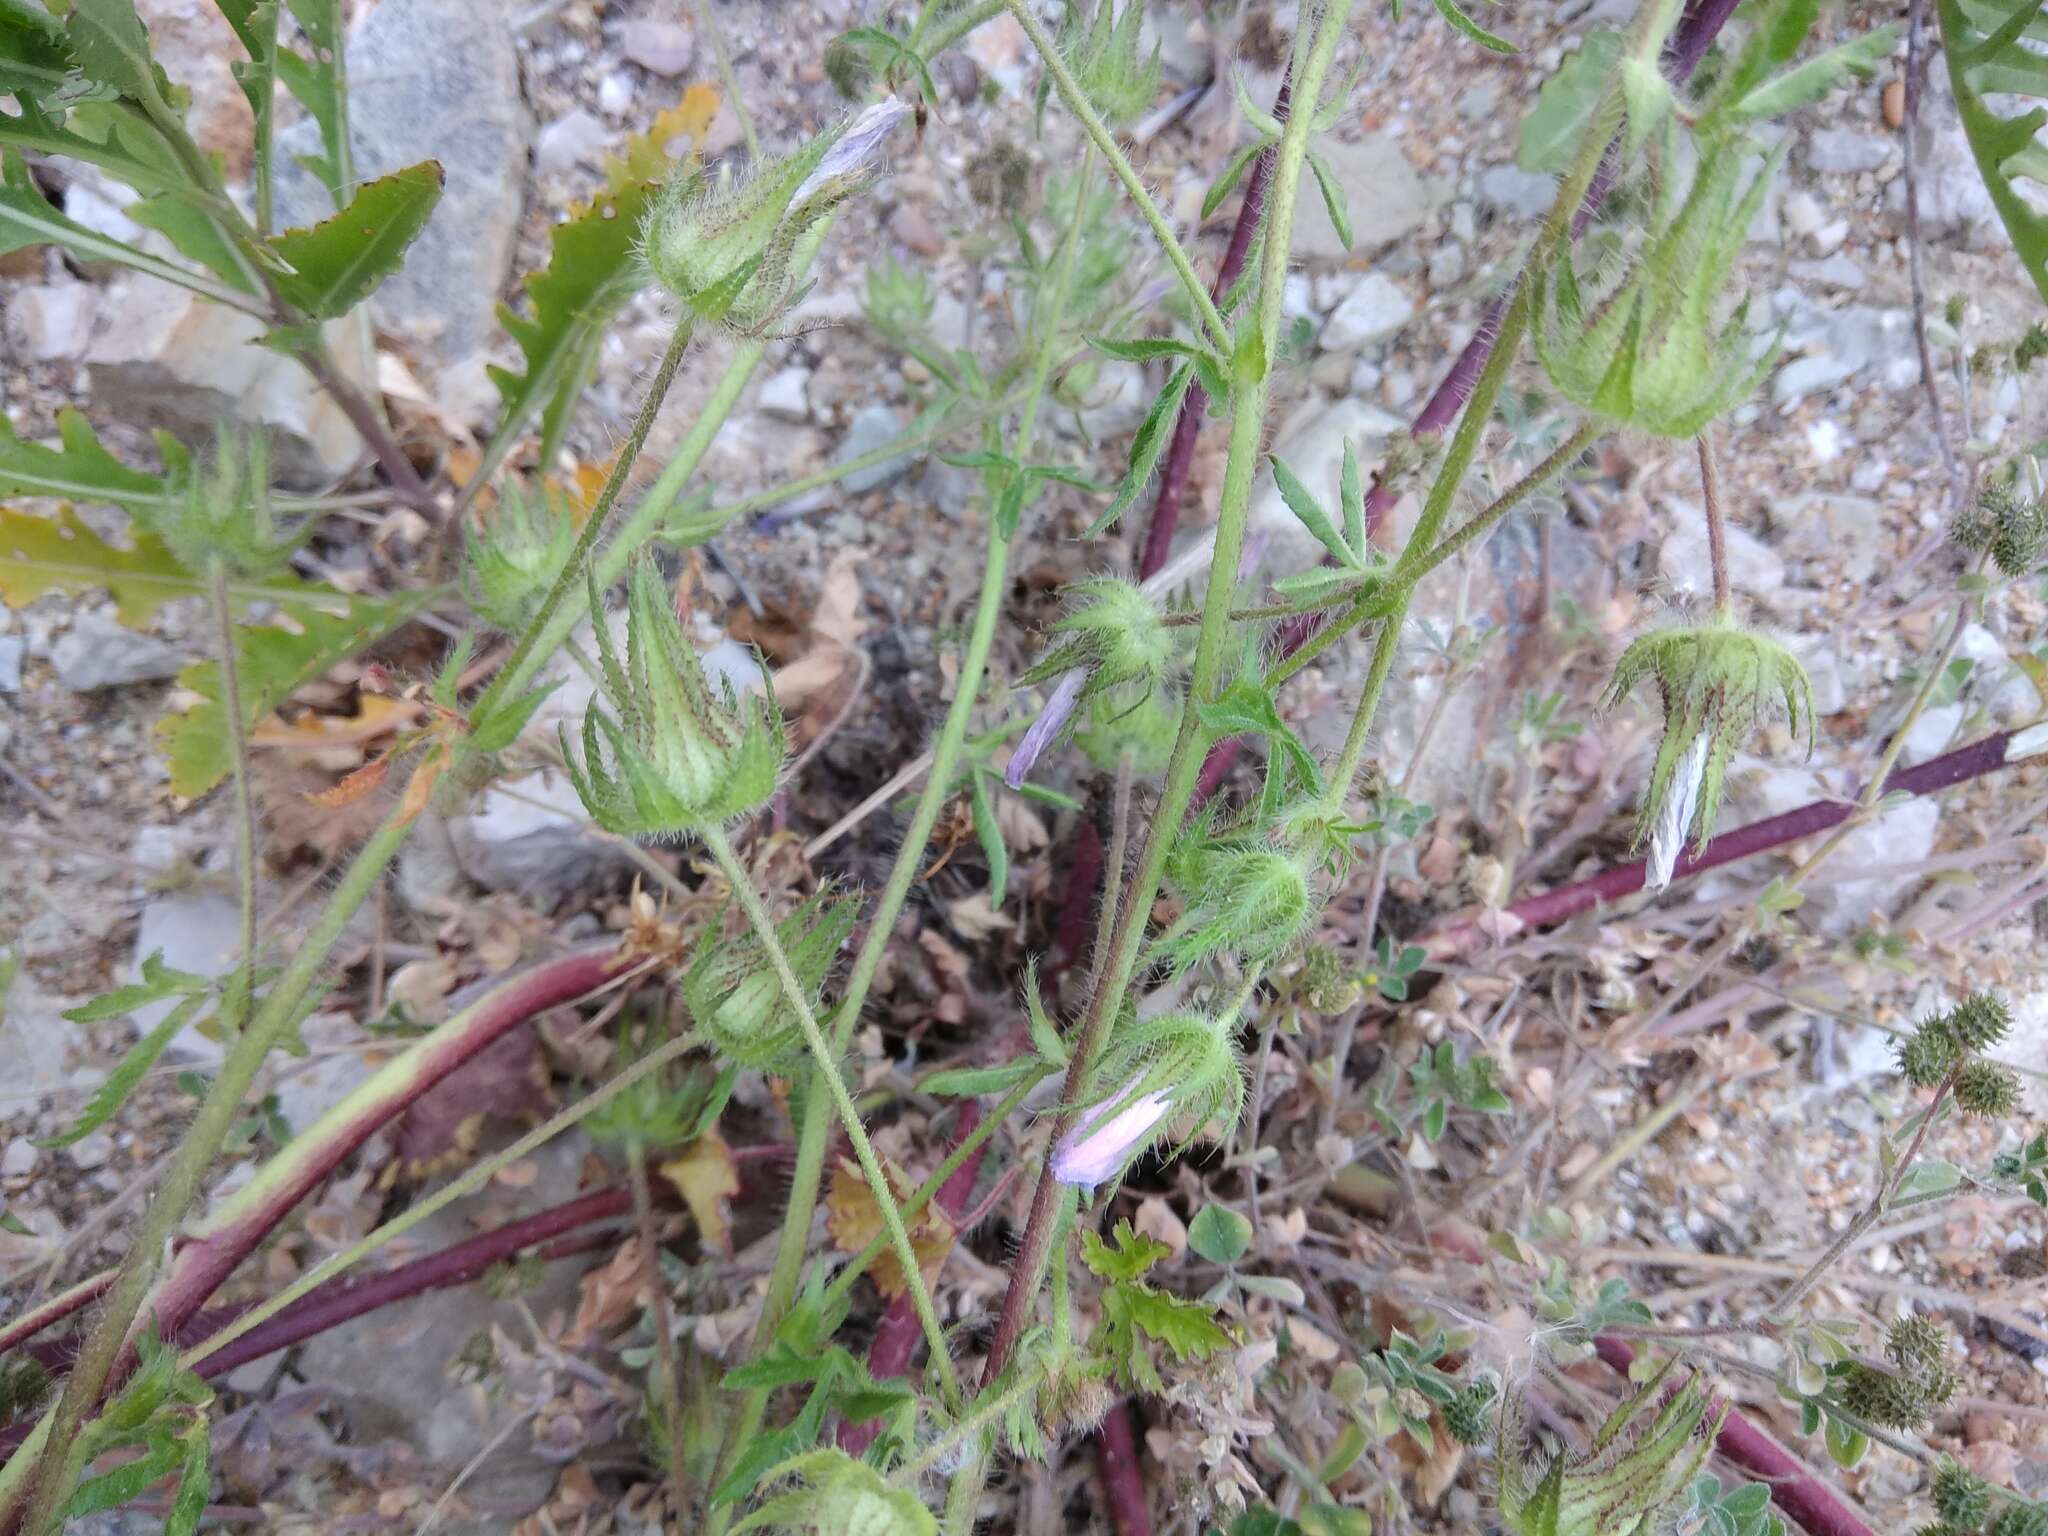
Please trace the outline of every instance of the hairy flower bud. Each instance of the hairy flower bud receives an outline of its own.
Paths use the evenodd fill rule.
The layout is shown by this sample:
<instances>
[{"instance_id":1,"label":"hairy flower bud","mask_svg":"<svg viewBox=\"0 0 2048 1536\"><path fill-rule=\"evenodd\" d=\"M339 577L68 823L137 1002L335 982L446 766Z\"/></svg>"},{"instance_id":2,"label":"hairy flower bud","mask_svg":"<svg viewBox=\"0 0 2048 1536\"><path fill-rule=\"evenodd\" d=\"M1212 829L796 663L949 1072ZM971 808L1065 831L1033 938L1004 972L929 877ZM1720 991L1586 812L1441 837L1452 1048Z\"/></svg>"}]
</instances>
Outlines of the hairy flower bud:
<instances>
[{"instance_id":1,"label":"hairy flower bud","mask_svg":"<svg viewBox=\"0 0 2048 1536\"><path fill-rule=\"evenodd\" d=\"M1628 428L1667 438L1689 438L1752 391L1775 359L1774 346L1759 354L1745 325L1746 301L1716 330L1717 308L1782 153L1765 163L1738 197L1738 179L1748 159L1735 144L1717 144L1703 151L1690 189L1676 213L1661 206L1649 243L1620 286L1608 292L1585 291L1567 250L1538 285L1531 337L1539 359L1559 393L1587 411Z\"/></svg>"},{"instance_id":2,"label":"hairy flower bud","mask_svg":"<svg viewBox=\"0 0 2048 1536\"><path fill-rule=\"evenodd\" d=\"M467 541L466 594L472 608L491 625L514 634L525 626L570 556L577 532L566 508L554 495L530 496L508 479L488 514L478 516Z\"/></svg>"},{"instance_id":3,"label":"hairy flower bud","mask_svg":"<svg viewBox=\"0 0 2048 1536\"><path fill-rule=\"evenodd\" d=\"M1086 701L1126 684L1158 685L1176 656L1175 636L1156 606L1135 584L1115 578L1097 578L1076 584L1071 590L1073 602L1069 612L1052 627L1056 643L1036 664L1017 679L1021 686L1052 680L1074 669L1086 673L1079 699Z\"/></svg>"},{"instance_id":4,"label":"hairy flower bud","mask_svg":"<svg viewBox=\"0 0 2048 1536\"><path fill-rule=\"evenodd\" d=\"M683 983L683 993L701 1033L720 1055L742 1067L785 1073L797 1063L805 1049L800 1018L756 936L749 931L728 937L723 919L708 924ZM857 916L859 905L829 888L817 893L777 925L777 936L814 1012L826 977Z\"/></svg>"},{"instance_id":5,"label":"hairy flower bud","mask_svg":"<svg viewBox=\"0 0 2048 1536\"><path fill-rule=\"evenodd\" d=\"M585 714L581 760L562 732L562 752L574 786L596 823L626 837L668 838L732 820L764 804L773 792L786 749L781 717L771 697L752 695L742 702L722 679L715 690L676 616L663 581L651 560L636 564L629 587L627 656L622 667L606 623L596 625L605 694L617 718L594 701ZM591 612L603 613L593 587Z\"/></svg>"},{"instance_id":6,"label":"hairy flower bud","mask_svg":"<svg viewBox=\"0 0 2048 1536\"><path fill-rule=\"evenodd\" d=\"M1169 875L1185 903L1181 916L1156 940L1156 954L1179 975L1203 959L1223 953L1239 954L1250 965L1263 965L1281 956L1308 928L1320 907L1320 898L1309 877L1311 865L1287 845L1277 846L1248 837L1214 838L1200 822L1183 837L1169 864Z\"/></svg>"},{"instance_id":7,"label":"hairy flower bud","mask_svg":"<svg viewBox=\"0 0 2048 1536\"><path fill-rule=\"evenodd\" d=\"M1701 626L1676 626L1648 634L1631 643L1618 662L1607 700L1610 707L1648 678L1657 681L1667 722L1639 820L1638 841L1648 834L1652 842L1645 888L1658 891L1668 884L1688 833L1696 856L1703 849L1717 817L1726 770L1736 748L1774 705L1781 705L1795 734L1803 727L1811 745L1813 718L1810 688L1803 668L1786 648L1721 617Z\"/></svg>"},{"instance_id":8,"label":"hairy flower bud","mask_svg":"<svg viewBox=\"0 0 2048 1536\"><path fill-rule=\"evenodd\" d=\"M819 135L797 153L764 165L733 184L716 184L710 172L694 171L670 182L651 209L642 236L643 255L654 278L699 319L760 335L797 297L791 263L795 243L802 234L872 182L881 146L910 108L892 95L847 123Z\"/></svg>"},{"instance_id":9,"label":"hairy flower bud","mask_svg":"<svg viewBox=\"0 0 2048 1536\"><path fill-rule=\"evenodd\" d=\"M1088 99L1109 127L1127 124L1152 106L1163 73L1157 45L1148 60L1140 57L1143 0L1127 0L1121 17L1115 16L1115 0L1100 0L1090 21L1083 25L1081 5L1071 2L1063 20L1058 41L1059 51Z\"/></svg>"},{"instance_id":10,"label":"hairy flower bud","mask_svg":"<svg viewBox=\"0 0 2048 1536\"><path fill-rule=\"evenodd\" d=\"M299 541L296 535L279 535L271 491L269 442L260 433L239 433L223 429L205 466L187 475L182 493L156 519L155 530L184 566L203 573L217 562L238 575L255 576L278 569Z\"/></svg>"},{"instance_id":11,"label":"hairy flower bud","mask_svg":"<svg viewBox=\"0 0 2048 1536\"><path fill-rule=\"evenodd\" d=\"M876 1469L835 1447L805 1451L768 1470L762 1486L777 1490L732 1529L732 1536L771 1531L788 1536L936 1536L937 1523L915 1488L891 1486Z\"/></svg>"},{"instance_id":12,"label":"hairy flower bud","mask_svg":"<svg viewBox=\"0 0 2048 1536\"><path fill-rule=\"evenodd\" d=\"M1234 1043L1234 1020L1184 1012L1146 1020L1129 1019L1117 1026L1094 1080L1118 1085L1112 1093L1085 1110L1054 1148L1050 1160L1055 1179L1091 1189L1114 1181L1177 1117L1189 1116L1195 1130L1216 1117L1233 1126L1243 1106L1244 1082Z\"/></svg>"}]
</instances>

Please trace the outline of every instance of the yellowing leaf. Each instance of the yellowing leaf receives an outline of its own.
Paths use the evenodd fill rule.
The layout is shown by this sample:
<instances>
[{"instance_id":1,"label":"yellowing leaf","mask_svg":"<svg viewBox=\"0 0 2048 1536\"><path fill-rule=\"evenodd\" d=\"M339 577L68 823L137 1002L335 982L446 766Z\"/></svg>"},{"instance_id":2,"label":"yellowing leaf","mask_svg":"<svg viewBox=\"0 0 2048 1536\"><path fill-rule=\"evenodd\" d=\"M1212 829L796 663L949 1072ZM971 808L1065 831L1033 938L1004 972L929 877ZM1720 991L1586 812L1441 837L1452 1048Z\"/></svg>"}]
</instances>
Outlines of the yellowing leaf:
<instances>
[{"instance_id":1,"label":"yellowing leaf","mask_svg":"<svg viewBox=\"0 0 2048 1536\"><path fill-rule=\"evenodd\" d=\"M253 745L295 749L321 750L341 746L360 745L394 733L417 722L421 712L417 703L376 694L361 693L354 715L345 716L306 713L288 724L273 714L255 726L250 738Z\"/></svg>"},{"instance_id":2,"label":"yellowing leaf","mask_svg":"<svg viewBox=\"0 0 2048 1536\"><path fill-rule=\"evenodd\" d=\"M659 181L667 177L674 164L673 150L678 140L688 139L693 150L703 143L721 103L717 88L705 83L689 86L677 104L660 113L645 132L628 137L622 156L606 156L604 167L607 184L615 192L635 181Z\"/></svg>"},{"instance_id":3,"label":"yellowing leaf","mask_svg":"<svg viewBox=\"0 0 2048 1536\"><path fill-rule=\"evenodd\" d=\"M371 760L347 775L328 790L310 793L305 797L312 803L328 809L339 809L359 801L379 787L387 775L394 757L387 753Z\"/></svg>"},{"instance_id":4,"label":"yellowing leaf","mask_svg":"<svg viewBox=\"0 0 2048 1536\"><path fill-rule=\"evenodd\" d=\"M714 1128L687 1145L678 1157L659 1166L659 1171L674 1186L691 1211L704 1244L728 1256L732 1253L730 1229L729 1200L739 1192L740 1183L729 1147Z\"/></svg>"},{"instance_id":5,"label":"yellowing leaf","mask_svg":"<svg viewBox=\"0 0 2048 1536\"><path fill-rule=\"evenodd\" d=\"M858 1253L885 1230L881 1212L858 1165L842 1157L833 1173L827 1200L828 1228L836 1245L845 1253ZM957 1237L955 1226L941 1207L929 1201L910 1228L911 1244L927 1287L935 1280ZM892 1301L906 1290L903 1273L892 1247L885 1247L868 1270L880 1295ZM884 1171L900 1205L915 1187L891 1161L884 1160Z\"/></svg>"}]
</instances>

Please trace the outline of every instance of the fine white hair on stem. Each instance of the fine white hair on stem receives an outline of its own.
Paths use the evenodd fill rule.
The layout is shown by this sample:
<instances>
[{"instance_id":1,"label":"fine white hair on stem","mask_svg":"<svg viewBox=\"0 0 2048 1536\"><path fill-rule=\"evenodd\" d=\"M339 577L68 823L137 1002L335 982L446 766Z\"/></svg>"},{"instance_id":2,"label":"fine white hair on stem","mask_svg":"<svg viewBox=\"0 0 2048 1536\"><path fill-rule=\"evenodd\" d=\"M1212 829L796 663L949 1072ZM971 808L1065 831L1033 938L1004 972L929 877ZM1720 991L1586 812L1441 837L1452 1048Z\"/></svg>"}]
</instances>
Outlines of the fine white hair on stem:
<instances>
[{"instance_id":1,"label":"fine white hair on stem","mask_svg":"<svg viewBox=\"0 0 2048 1536\"><path fill-rule=\"evenodd\" d=\"M1644 888L1652 892L1663 891L1669 884L1697 810L1700 790L1712 741L1709 732L1698 733L1676 766L1651 834Z\"/></svg>"}]
</instances>

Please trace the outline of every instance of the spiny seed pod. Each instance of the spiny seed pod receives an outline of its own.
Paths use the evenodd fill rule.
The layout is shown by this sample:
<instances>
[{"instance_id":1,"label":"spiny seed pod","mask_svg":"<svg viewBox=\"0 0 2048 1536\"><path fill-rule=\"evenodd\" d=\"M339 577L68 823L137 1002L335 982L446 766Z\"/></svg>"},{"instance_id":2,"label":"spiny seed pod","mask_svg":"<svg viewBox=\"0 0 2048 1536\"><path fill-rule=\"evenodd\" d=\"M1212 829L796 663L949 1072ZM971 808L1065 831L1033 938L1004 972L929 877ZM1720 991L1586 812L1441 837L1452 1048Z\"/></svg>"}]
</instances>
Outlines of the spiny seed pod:
<instances>
[{"instance_id":1,"label":"spiny seed pod","mask_svg":"<svg viewBox=\"0 0 2048 1536\"><path fill-rule=\"evenodd\" d=\"M1442 1406L1442 1416L1447 1427L1460 1444L1469 1447L1483 1444L1493 1431L1488 1411L1494 1400L1497 1391L1491 1382L1480 1381L1467 1386L1449 1403Z\"/></svg>"},{"instance_id":2,"label":"spiny seed pod","mask_svg":"<svg viewBox=\"0 0 2048 1536\"><path fill-rule=\"evenodd\" d=\"M1053 626L1054 645L1036 664L1018 678L1019 685L1035 685L1078 669L1085 673L1080 702L1125 685L1157 686L1177 657L1175 635L1154 603L1133 583L1115 578L1099 578L1080 582L1070 589L1070 611Z\"/></svg>"},{"instance_id":3,"label":"spiny seed pod","mask_svg":"<svg viewBox=\"0 0 2048 1536\"><path fill-rule=\"evenodd\" d=\"M217 561L237 575L257 576L279 568L299 541L298 534L279 535L271 489L269 443L261 434L222 430L206 464L188 475L181 494L159 513L153 528L187 568L204 573Z\"/></svg>"},{"instance_id":4,"label":"spiny seed pod","mask_svg":"<svg viewBox=\"0 0 2048 1536\"><path fill-rule=\"evenodd\" d=\"M699 319L751 335L761 335L797 296L790 262L799 236L873 182L881 145L910 109L892 95L848 123L819 135L798 152L731 183L718 183L710 173L698 170L671 180L650 210L641 241L644 259L654 278Z\"/></svg>"},{"instance_id":5,"label":"spiny seed pod","mask_svg":"<svg viewBox=\"0 0 2048 1536\"><path fill-rule=\"evenodd\" d=\"M1945 1522L1932 1522L1917 1528L1912 1536L1970 1536L1970 1532L1961 1530Z\"/></svg>"},{"instance_id":6,"label":"spiny seed pod","mask_svg":"<svg viewBox=\"0 0 2048 1536\"><path fill-rule=\"evenodd\" d=\"M1978 1059L1969 1061L1957 1070L1953 1091L1957 1105L1966 1114L1987 1118L2000 1118L2012 1115L2020 1106L2022 1089L2017 1075L2012 1069L1993 1062Z\"/></svg>"},{"instance_id":7,"label":"spiny seed pod","mask_svg":"<svg viewBox=\"0 0 2048 1536\"><path fill-rule=\"evenodd\" d=\"M1127 0L1121 18L1115 16L1115 0L1100 0L1090 21L1084 26L1080 4L1070 3L1059 34L1058 49L1088 99L1109 127L1118 127L1133 120L1150 107L1158 91L1162 69L1157 45L1147 61L1140 58L1143 0ZM1041 85L1041 105L1046 86Z\"/></svg>"},{"instance_id":8,"label":"spiny seed pod","mask_svg":"<svg viewBox=\"0 0 2048 1536\"><path fill-rule=\"evenodd\" d=\"M1181 841L1172 858L1169 875L1184 901L1183 914L1156 940L1155 955L1179 975L1203 959L1226 953L1239 955L1252 965L1263 965L1279 957L1306 932L1321 904L1305 861L1291 850L1244 838L1215 839L1207 835L1206 825L1198 823Z\"/></svg>"},{"instance_id":9,"label":"spiny seed pod","mask_svg":"<svg viewBox=\"0 0 2048 1536\"><path fill-rule=\"evenodd\" d=\"M1738 197L1738 183L1748 157L1732 144L1704 153L1683 204L1674 211L1660 198L1650 242L1619 288L1607 293L1584 292L1570 252L1561 253L1539 285L1531 335L1538 358L1561 394L1584 409L1621 426L1668 438L1689 438L1752 392L1775 358L1775 346L1758 356L1745 323L1746 300L1715 330L1720 300L1742 250L1744 235L1762 202L1784 151L1775 152Z\"/></svg>"},{"instance_id":10,"label":"spiny seed pod","mask_svg":"<svg viewBox=\"0 0 2048 1536\"><path fill-rule=\"evenodd\" d=\"M523 629L570 556L577 532L566 507L553 494L529 495L509 480L500 489L493 508L474 522L467 543L466 595L472 608L491 625L512 634Z\"/></svg>"},{"instance_id":11,"label":"spiny seed pod","mask_svg":"<svg viewBox=\"0 0 2048 1536\"><path fill-rule=\"evenodd\" d=\"M1560 1452L1545 1467L1526 1460L1526 1421L1519 1393L1511 1390L1504 1396L1498 1431L1500 1523L1513 1536L1603 1536L1649 1528L1655 1517L1678 1501L1712 1449L1727 1408L1714 1406L1697 1374L1667 1396L1662 1387L1669 1363L1606 1420L1586 1453Z\"/></svg>"},{"instance_id":12,"label":"spiny seed pod","mask_svg":"<svg viewBox=\"0 0 2048 1536\"><path fill-rule=\"evenodd\" d=\"M1967 997L1945 1016L1945 1027L1964 1050L1981 1051L2003 1040L2011 1028L2011 1014L2004 1001L1992 993L1978 992Z\"/></svg>"},{"instance_id":13,"label":"spiny seed pod","mask_svg":"<svg viewBox=\"0 0 2048 1536\"><path fill-rule=\"evenodd\" d=\"M1857 1417L1884 1428L1917 1429L1926 1423L1936 1405L1921 1383L1902 1375L1896 1375L1851 1361L1839 1379L1839 1400L1842 1407Z\"/></svg>"},{"instance_id":14,"label":"spiny seed pod","mask_svg":"<svg viewBox=\"0 0 2048 1536\"><path fill-rule=\"evenodd\" d=\"M2016 578L2028 574L2039 564L2048 541L2048 500L2023 497L2010 478L1991 481L1955 518L1950 532L1957 543L1974 552L1987 554L2003 575Z\"/></svg>"},{"instance_id":15,"label":"spiny seed pod","mask_svg":"<svg viewBox=\"0 0 2048 1536\"><path fill-rule=\"evenodd\" d=\"M1787 649L1722 615L1702 626L1673 626L1632 641L1619 660L1607 698L1610 708L1643 681L1654 679L1662 699L1666 725L1643 804L1637 838L1651 841L1644 885L1653 892L1667 886L1689 833L1695 855L1703 851L1717 818L1726 771L1736 749L1774 707L1781 707L1795 735L1803 728L1811 748L1814 723L1810 686L1803 668Z\"/></svg>"},{"instance_id":16,"label":"spiny seed pod","mask_svg":"<svg viewBox=\"0 0 2048 1536\"><path fill-rule=\"evenodd\" d=\"M1986 1536L2048 1536L2048 1508L2038 1504L2021 1504L2008 1502L2004 1504L1987 1529Z\"/></svg>"},{"instance_id":17,"label":"spiny seed pod","mask_svg":"<svg viewBox=\"0 0 2048 1536\"><path fill-rule=\"evenodd\" d=\"M1973 1530L1981 1524L1989 1510L1990 1496L1988 1484L1954 1460L1945 1460L1937 1469L1932 1479L1932 1495L1937 1511L1945 1522L1961 1528Z\"/></svg>"},{"instance_id":18,"label":"spiny seed pod","mask_svg":"<svg viewBox=\"0 0 2048 1536\"><path fill-rule=\"evenodd\" d=\"M586 712L580 761L564 730L561 749L574 786L593 819L604 829L626 837L673 838L736 819L765 803L773 792L786 750L781 716L771 697L752 695L742 702L722 679L715 691L690 640L683 632L656 566L644 558L634 568L629 587L627 656L622 666L606 623L596 624L605 695L617 718L594 701ZM591 612L604 612L592 582Z\"/></svg>"},{"instance_id":19,"label":"spiny seed pod","mask_svg":"<svg viewBox=\"0 0 2048 1536\"><path fill-rule=\"evenodd\" d=\"M784 1074L797 1064L805 1050L801 1020L754 933L727 936L723 918L707 925L683 984L683 994L705 1039L723 1057L743 1067ZM825 978L858 913L858 904L829 888L821 891L777 924L777 936L814 1014Z\"/></svg>"},{"instance_id":20,"label":"spiny seed pod","mask_svg":"<svg viewBox=\"0 0 2048 1536\"><path fill-rule=\"evenodd\" d=\"M1193 1132L1214 1118L1233 1127L1242 1109L1245 1081L1234 1043L1235 1021L1186 1012L1142 1020L1130 1018L1117 1025L1093 1081L1116 1087L1084 1111L1052 1150L1051 1165L1056 1180L1091 1189L1111 1183L1180 1115L1190 1117Z\"/></svg>"},{"instance_id":21,"label":"spiny seed pod","mask_svg":"<svg viewBox=\"0 0 2048 1536\"><path fill-rule=\"evenodd\" d=\"M1929 1314L1914 1312L1895 1320L1886 1334L1886 1357L1903 1371L1921 1375L1946 1369L1950 1363L1951 1347L1949 1336L1939 1321Z\"/></svg>"},{"instance_id":22,"label":"spiny seed pod","mask_svg":"<svg viewBox=\"0 0 2048 1536\"><path fill-rule=\"evenodd\" d=\"M1944 1081L1960 1057L1961 1050L1953 1034L1946 1028L1944 1019L1938 1017L1920 1026L1910 1035L1896 1042L1894 1046L1901 1074L1917 1087L1932 1088Z\"/></svg>"}]
</instances>

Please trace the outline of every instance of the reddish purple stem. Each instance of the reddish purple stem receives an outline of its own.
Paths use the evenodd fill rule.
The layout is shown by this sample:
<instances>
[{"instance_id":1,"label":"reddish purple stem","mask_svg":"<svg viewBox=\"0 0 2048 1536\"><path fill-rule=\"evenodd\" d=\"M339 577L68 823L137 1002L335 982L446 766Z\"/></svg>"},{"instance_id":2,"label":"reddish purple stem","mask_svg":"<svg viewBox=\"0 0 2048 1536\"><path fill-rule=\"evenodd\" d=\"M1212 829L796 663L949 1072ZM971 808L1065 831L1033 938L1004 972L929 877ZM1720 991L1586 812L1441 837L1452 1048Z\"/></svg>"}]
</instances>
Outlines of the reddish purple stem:
<instances>
[{"instance_id":1,"label":"reddish purple stem","mask_svg":"<svg viewBox=\"0 0 2048 1536\"><path fill-rule=\"evenodd\" d=\"M1697 858L1688 850L1678 858L1673 878L1677 879L1773 849L1840 825L1857 809L1854 798L1819 801L1747 825L1714 838ZM1644 883L1644 861L1636 860L1512 904L1502 912L1523 929L1553 925L1597 906L1640 891ZM2012 732L2000 732L1946 754L1892 773L1885 782L1885 793L1928 794L2007 767L2006 751ZM1487 933L1475 922L1463 922L1438 932L1428 940L1433 957L1449 958L1484 944Z\"/></svg>"},{"instance_id":2,"label":"reddish purple stem","mask_svg":"<svg viewBox=\"0 0 2048 1536\"><path fill-rule=\"evenodd\" d=\"M1152 1536L1149 1507L1140 1470L1139 1456L1127 1403L1120 1399L1111 1405L1098 1427L1098 1470L1117 1536Z\"/></svg>"},{"instance_id":3,"label":"reddish purple stem","mask_svg":"<svg viewBox=\"0 0 2048 1536\"><path fill-rule=\"evenodd\" d=\"M1812 1536L1876 1536L1872 1528L1854 1514L1825 1483L1811 1475L1799 1461L1740 1412L1731 1407L1715 1441L1718 1453L1768 1487L1778 1506ZM1629 1343L1607 1334L1595 1337L1595 1348L1603 1362L1626 1378L1635 1355Z\"/></svg>"}]
</instances>

